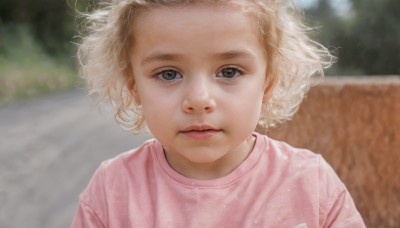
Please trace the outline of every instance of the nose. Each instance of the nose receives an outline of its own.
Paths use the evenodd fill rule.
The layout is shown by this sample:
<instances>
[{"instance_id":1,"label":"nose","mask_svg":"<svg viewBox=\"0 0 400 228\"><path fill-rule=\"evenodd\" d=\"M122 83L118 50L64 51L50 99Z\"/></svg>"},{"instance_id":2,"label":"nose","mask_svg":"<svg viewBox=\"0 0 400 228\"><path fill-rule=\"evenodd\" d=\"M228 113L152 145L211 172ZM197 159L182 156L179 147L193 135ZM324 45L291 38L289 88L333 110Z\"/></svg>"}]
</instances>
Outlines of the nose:
<instances>
[{"instance_id":1,"label":"nose","mask_svg":"<svg viewBox=\"0 0 400 228\"><path fill-rule=\"evenodd\" d=\"M213 96L212 91L212 85L211 85L205 81L197 80L196 82L192 82L191 85L186 88L186 92L184 96L182 107L184 112L194 114L201 114L210 113L214 111L216 106L216 102Z\"/></svg>"}]
</instances>

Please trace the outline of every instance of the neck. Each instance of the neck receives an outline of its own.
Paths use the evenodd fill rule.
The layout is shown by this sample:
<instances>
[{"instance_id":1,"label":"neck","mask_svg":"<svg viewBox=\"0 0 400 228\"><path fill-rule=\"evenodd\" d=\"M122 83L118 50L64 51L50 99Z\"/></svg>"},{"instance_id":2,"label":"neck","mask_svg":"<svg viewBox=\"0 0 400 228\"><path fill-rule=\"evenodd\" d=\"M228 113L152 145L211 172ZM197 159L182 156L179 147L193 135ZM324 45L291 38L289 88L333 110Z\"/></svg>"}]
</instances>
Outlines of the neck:
<instances>
[{"instance_id":1,"label":"neck","mask_svg":"<svg viewBox=\"0 0 400 228\"><path fill-rule=\"evenodd\" d=\"M188 161L183 163L184 159L180 159L178 160L182 162L176 162L179 161L170 156L164 150L164 153L169 164L174 170L183 175L187 177L192 179L203 180L210 180L220 178L225 176L232 172L236 168L246 159L253 149L255 142L255 138L252 134L250 137L233 150L227 154L216 161L208 163L195 163Z\"/></svg>"}]
</instances>

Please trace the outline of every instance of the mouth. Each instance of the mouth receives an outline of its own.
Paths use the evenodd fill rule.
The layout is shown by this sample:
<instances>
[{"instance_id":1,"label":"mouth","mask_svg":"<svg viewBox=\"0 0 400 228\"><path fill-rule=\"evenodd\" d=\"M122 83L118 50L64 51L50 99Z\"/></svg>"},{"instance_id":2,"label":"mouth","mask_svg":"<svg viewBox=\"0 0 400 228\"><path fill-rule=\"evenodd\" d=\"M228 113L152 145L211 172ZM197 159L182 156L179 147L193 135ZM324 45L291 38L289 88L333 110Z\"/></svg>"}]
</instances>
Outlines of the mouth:
<instances>
[{"instance_id":1,"label":"mouth","mask_svg":"<svg viewBox=\"0 0 400 228\"><path fill-rule=\"evenodd\" d=\"M209 139L213 137L217 134L223 131L220 129L215 128L211 126L205 125L197 125L195 126L190 126L180 131L180 133L184 135L189 138L196 140L204 140Z\"/></svg>"},{"instance_id":2,"label":"mouth","mask_svg":"<svg viewBox=\"0 0 400 228\"><path fill-rule=\"evenodd\" d=\"M208 125L193 125L183 129L182 132L195 131L218 131L218 129Z\"/></svg>"}]
</instances>

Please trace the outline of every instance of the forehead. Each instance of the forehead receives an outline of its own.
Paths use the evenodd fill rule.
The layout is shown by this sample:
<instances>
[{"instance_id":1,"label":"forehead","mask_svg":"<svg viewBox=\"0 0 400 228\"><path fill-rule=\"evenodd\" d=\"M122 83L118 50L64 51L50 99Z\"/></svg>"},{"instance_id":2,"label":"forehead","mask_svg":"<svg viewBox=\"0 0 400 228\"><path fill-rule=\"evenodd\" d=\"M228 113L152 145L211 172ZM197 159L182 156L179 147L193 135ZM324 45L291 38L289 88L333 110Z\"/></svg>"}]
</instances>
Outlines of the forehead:
<instances>
[{"instance_id":1,"label":"forehead","mask_svg":"<svg viewBox=\"0 0 400 228\"><path fill-rule=\"evenodd\" d=\"M217 3L212 4L198 3L196 4L191 4L171 6L158 6L150 7L142 11L137 16L134 30L146 29L150 29L154 26L160 28L160 26L167 29L178 28L189 25L191 30L204 26L208 27L211 29L225 23L226 25L231 24L235 24L238 26L243 26L255 25L256 23L255 17L247 10L243 7L237 4Z\"/></svg>"},{"instance_id":2,"label":"forehead","mask_svg":"<svg viewBox=\"0 0 400 228\"><path fill-rule=\"evenodd\" d=\"M241 4L230 2L217 2L219 3L208 1L210 2L202 2L182 4L170 5L162 5L156 6L158 5L149 6L142 11L144 16L152 14L153 19L156 14L163 14L163 16L171 15L170 16L174 15L178 17L186 17L189 15L194 14L198 15L201 14L206 15L210 15L217 14L223 16L228 14L235 13L245 14L249 12L248 7L245 7Z\"/></svg>"},{"instance_id":3,"label":"forehead","mask_svg":"<svg viewBox=\"0 0 400 228\"><path fill-rule=\"evenodd\" d=\"M139 14L136 19L135 26L133 30L135 50L147 48L147 51L155 48L168 49L173 49L178 46L182 50L195 46L205 48L204 50L217 48L224 49L228 49L238 45L242 48L253 48L262 49L258 22L252 14L244 8L238 5L228 4L188 4L190 5L168 6L162 6L149 8Z\"/></svg>"}]
</instances>

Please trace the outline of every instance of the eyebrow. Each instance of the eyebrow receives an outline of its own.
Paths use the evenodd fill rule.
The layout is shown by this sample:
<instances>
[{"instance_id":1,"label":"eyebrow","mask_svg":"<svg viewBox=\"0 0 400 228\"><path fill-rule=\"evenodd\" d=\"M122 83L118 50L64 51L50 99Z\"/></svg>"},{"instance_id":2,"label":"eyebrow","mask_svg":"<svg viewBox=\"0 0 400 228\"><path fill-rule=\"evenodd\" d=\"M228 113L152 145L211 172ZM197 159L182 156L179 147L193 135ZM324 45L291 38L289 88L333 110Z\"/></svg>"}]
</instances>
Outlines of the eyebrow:
<instances>
[{"instance_id":1,"label":"eyebrow","mask_svg":"<svg viewBox=\"0 0 400 228\"><path fill-rule=\"evenodd\" d=\"M242 50L231 50L233 51L229 51L215 54L214 57L221 59L227 60L239 58L256 59L255 55L249 52ZM155 53L150 55L143 59L142 64L144 64L155 61L169 61L182 59L184 58L183 56L179 54L161 53Z\"/></svg>"},{"instance_id":2,"label":"eyebrow","mask_svg":"<svg viewBox=\"0 0 400 228\"><path fill-rule=\"evenodd\" d=\"M182 59L183 57L183 56L178 54L160 53L155 53L153 54L152 54L143 59L142 64L144 64L155 61L169 61L173 60Z\"/></svg>"},{"instance_id":3,"label":"eyebrow","mask_svg":"<svg viewBox=\"0 0 400 228\"><path fill-rule=\"evenodd\" d=\"M234 51L230 51L216 54L216 57L219 58L228 60L230 59L243 58L254 59L256 58L255 55L249 52L242 50L232 50Z\"/></svg>"}]
</instances>

